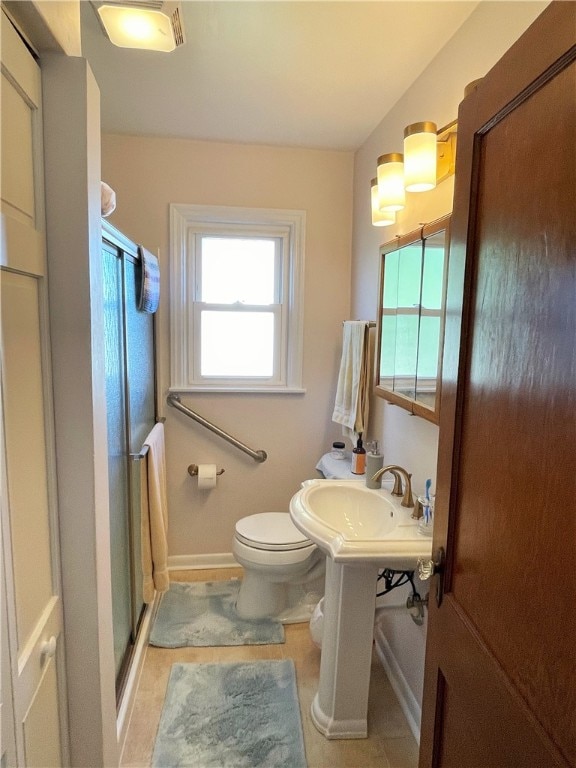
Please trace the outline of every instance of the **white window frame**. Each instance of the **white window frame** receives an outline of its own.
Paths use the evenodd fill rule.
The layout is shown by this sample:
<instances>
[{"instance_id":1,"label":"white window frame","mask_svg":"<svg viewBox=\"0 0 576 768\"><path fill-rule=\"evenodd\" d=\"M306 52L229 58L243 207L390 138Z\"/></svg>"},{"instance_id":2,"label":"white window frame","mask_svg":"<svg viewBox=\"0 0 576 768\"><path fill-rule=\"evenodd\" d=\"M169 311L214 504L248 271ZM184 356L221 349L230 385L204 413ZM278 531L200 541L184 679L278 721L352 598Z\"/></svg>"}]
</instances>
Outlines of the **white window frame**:
<instances>
[{"instance_id":1,"label":"white window frame","mask_svg":"<svg viewBox=\"0 0 576 768\"><path fill-rule=\"evenodd\" d=\"M306 211L181 204L170 204L170 307L171 377L169 391L174 392L203 391L305 393L302 385L304 251ZM196 251L197 239L203 235L265 237L278 240L282 247L279 305L271 309L279 322L275 323L277 334L275 342L275 376L271 378L240 378L202 377L199 368L200 350L199 346L200 328L196 318L202 307L199 301Z\"/></svg>"}]
</instances>

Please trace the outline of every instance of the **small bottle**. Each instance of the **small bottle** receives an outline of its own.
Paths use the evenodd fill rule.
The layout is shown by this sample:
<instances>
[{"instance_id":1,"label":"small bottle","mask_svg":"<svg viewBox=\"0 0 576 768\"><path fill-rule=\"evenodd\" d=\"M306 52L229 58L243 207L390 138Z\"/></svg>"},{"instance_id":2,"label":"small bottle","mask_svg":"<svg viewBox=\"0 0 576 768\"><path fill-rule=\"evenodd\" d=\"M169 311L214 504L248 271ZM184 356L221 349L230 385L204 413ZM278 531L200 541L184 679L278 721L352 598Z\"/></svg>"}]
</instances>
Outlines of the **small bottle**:
<instances>
[{"instance_id":1,"label":"small bottle","mask_svg":"<svg viewBox=\"0 0 576 768\"><path fill-rule=\"evenodd\" d=\"M381 477L376 481L371 480L376 472L383 467L383 454L378 449L378 441L374 439L371 449L367 454L366 461L366 486L371 489L377 489L381 488Z\"/></svg>"},{"instance_id":2,"label":"small bottle","mask_svg":"<svg viewBox=\"0 0 576 768\"><path fill-rule=\"evenodd\" d=\"M365 474L366 458L366 451L363 446L361 437L359 437L356 446L352 452L352 461L351 472L354 474L361 475Z\"/></svg>"},{"instance_id":3,"label":"small bottle","mask_svg":"<svg viewBox=\"0 0 576 768\"><path fill-rule=\"evenodd\" d=\"M332 443L331 458L338 460L343 460L345 457L345 442L337 441Z\"/></svg>"}]
</instances>

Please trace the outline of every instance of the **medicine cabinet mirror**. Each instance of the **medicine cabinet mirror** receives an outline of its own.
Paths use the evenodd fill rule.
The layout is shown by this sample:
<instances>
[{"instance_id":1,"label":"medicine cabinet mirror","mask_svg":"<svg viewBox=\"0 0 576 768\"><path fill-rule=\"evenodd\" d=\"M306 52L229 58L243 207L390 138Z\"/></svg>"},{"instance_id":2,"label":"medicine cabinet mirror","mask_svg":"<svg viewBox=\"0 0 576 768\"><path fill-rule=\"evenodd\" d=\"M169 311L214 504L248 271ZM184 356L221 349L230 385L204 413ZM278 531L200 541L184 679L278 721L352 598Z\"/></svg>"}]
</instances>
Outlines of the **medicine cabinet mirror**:
<instances>
[{"instance_id":1,"label":"medicine cabinet mirror","mask_svg":"<svg viewBox=\"0 0 576 768\"><path fill-rule=\"evenodd\" d=\"M445 304L449 241L449 215L383 245L380 250L381 262L378 320L376 383L376 394L434 423L439 423L440 387L444 329Z\"/></svg>"}]
</instances>

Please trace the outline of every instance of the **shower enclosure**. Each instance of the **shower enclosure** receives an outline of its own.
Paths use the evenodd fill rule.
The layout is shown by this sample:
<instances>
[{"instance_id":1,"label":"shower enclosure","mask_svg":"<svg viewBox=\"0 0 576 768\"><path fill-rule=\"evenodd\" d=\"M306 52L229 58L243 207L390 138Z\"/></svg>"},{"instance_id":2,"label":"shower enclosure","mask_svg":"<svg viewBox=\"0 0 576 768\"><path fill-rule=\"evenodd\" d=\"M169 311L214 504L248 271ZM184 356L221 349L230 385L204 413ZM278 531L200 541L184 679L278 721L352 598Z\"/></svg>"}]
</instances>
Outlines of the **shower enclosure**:
<instances>
[{"instance_id":1,"label":"shower enclosure","mask_svg":"<svg viewBox=\"0 0 576 768\"><path fill-rule=\"evenodd\" d=\"M143 443L155 423L155 352L154 315L138 310L138 300L141 277L141 264L137 246L107 222L102 221L103 239L102 245L105 334L105 353L110 509L110 526L114 646L117 702L121 698L143 612L141 550L141 473L143 469Z\"/></svg>"}]
</instances>

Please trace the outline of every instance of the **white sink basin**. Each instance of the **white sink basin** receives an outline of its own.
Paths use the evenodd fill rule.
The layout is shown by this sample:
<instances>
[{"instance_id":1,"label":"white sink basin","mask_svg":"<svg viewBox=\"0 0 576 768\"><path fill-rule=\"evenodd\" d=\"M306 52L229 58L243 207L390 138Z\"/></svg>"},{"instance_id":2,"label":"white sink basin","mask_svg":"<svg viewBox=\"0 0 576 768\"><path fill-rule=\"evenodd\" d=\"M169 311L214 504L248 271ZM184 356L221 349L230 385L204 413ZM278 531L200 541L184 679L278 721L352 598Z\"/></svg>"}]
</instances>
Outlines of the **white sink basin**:
<instances>
[{"instance_id":1,"label":"white sink basin","mask_svg":"<svg viewBox=\"0 0 576 768\"><path fill-rule=\"evenodd\" d=\"M303 483L302 489L294 495L290 503L290 515L297 528L313 541L335 562L350 563L368 563L398 570L412 570L416 568L418 558L431 556L431 539L418 534L417 521L410 517L414 509L402 507L399 498L390 495L389 490L373 490L366 488L364 481L334 480L310 480Z\"/></svg>"}]
</instances>

